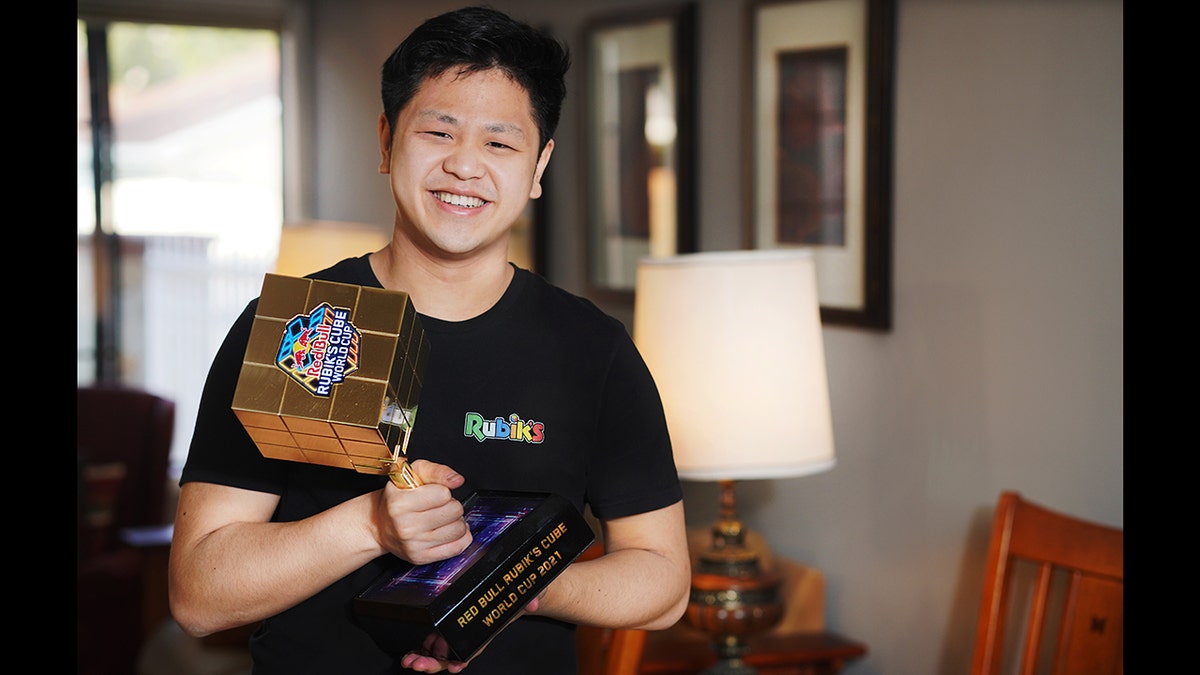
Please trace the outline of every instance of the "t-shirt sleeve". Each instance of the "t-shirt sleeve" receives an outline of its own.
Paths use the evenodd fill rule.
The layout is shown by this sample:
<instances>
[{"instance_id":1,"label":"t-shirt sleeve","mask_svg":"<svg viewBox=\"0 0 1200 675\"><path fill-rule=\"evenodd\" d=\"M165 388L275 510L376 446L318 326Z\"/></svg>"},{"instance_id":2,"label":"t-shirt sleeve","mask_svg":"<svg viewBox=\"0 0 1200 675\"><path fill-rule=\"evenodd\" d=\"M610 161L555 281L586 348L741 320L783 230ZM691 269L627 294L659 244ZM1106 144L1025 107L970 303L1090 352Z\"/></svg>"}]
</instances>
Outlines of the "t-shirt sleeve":
<instances>
[{"instance_id":1,"label":"t-shirt sleeve","mask_svg":"<svg viewBox=\"0 0 1200 675\"><path fill-rule=\"evenodd\" d=\"M598 518L609 519L647 512L668 506L682 499L682 493L660 396L650 372L628 333L623 332L615 344L603 395L599 429L599 452L593 454L589 464L588 498L592 511Z\"/></svg>"},{"instance_id":2,"label":"t-shirt sleeve","mask_svg":"<svg viewBox=\"0 0 1200 675\"><path fill-rule=\"evenodd\" d=\"M277 494L281 494L283 489L281 461L264 458L232 410L232 403L254 317L257 300L251 301L229 330L211 365L199 404L196 423L180 483L205 482Z\"/></svg>"}]
</instances>

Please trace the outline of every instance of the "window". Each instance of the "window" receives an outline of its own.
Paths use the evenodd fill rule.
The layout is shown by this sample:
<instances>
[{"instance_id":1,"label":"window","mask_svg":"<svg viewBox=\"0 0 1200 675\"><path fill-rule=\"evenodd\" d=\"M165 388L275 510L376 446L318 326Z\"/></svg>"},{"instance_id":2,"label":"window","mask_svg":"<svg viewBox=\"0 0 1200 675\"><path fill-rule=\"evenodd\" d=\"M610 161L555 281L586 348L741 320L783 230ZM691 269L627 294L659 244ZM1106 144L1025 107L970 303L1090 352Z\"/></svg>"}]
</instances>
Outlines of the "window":
<instances>
[{"instance_id":1,"label":"window","mask_svg":"<svg viewBox=\"0 0 1200 675\"><path fill-rule=\"evenodd\" d=\"M263 274L274 267L283 216L282 106L280 92L280 37L274 30L126 22L78 22L78 384L110 379L138 386L174 400L177 406L172 465L178 470L186 456L200 395L210 362L232 321L259 289Z\"/></svg>"}]
</instances>

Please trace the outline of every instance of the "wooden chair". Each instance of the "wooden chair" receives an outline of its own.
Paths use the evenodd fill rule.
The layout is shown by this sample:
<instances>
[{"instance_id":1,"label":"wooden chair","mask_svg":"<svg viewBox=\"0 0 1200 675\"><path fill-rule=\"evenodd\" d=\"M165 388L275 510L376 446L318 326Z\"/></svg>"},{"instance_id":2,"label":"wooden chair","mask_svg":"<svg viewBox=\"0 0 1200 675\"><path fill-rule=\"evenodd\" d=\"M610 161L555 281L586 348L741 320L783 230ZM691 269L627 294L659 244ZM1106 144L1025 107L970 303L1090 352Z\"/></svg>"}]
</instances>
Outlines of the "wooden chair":
<instances>
[{"instance_id":1,"label":"wooden chair","mask_svg":"<svg viewBox=\"0 0 1200 675\"><path fill-rule=\"evenodd\" d=\"M166 604L165 576L157 575L146 551L126 544L120 536L125 528L163 526L171 521L166 509L169 455L175 423L175 405L172 401L138 389L115 385L96 385L77 389L77 654L79 675L134 672L136 656L149 630L146 608L153 604Z\"/></svg>"},{"instance_id":2,"label":"wooden chair","mask_svg":"<svg viewBox=\"0 0 1200 675\"><path fill-rule=\"evenodd\" d=\"M578 666L577 675L637 675L646 639L646 631L631 629L612 629L581 625L576 629L577 662ZM582 561L596 558L603 554L603 546L601 542L595 542L577 560Z\"/></svg>"},{"instance_id":3,"label":"wooden chair","mask_svg":"<svg viewBox=\"0 0 1200 675\"><path fill-rule=\"evenodd\" d=\"M1056 675L1121 675L1123 671L1123 530L1064 515L1027 500L1015 491L1004 491L998 500L987 558L971 675L1047 672Z\"/></svg>"}]
</instances>

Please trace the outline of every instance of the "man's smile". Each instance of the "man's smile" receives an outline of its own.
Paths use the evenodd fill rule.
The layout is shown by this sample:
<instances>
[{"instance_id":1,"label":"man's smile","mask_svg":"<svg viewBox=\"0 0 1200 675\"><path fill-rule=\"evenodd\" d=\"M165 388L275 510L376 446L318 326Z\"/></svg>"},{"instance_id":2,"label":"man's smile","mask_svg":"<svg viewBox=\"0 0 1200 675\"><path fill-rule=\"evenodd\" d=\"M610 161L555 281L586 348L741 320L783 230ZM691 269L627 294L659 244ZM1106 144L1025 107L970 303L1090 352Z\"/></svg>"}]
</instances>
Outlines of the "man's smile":
<instances>
[{"instance_id":1,"label":"man's smile","mask_svg":"<svg viewBox=\"0 0 1200 675\"><path fill-rule=\"evenodd\" d=\"M476 208L485 205L487 202L481 198L445 192L434 192L433 196L440 201L454 206L472 208Z\"/></svg>"}]
</instances>

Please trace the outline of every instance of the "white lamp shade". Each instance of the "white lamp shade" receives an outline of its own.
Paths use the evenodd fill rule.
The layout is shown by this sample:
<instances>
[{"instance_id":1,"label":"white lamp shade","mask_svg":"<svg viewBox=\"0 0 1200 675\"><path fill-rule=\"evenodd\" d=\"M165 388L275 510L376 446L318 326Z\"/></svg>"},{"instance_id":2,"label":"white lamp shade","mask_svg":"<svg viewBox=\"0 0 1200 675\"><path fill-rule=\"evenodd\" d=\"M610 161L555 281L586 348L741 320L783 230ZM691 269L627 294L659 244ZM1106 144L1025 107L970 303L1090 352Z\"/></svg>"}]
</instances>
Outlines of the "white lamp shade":
<instances>
[{"instance_id":1,"label":"white lamp shade","mask_svg":"<svg viewBox=\"0 0 1200 675\"><path fill-rule=\"evenodd\" d=\"M653 375L662 397L680 478L693 480L759 479L801 476L831 469L835 463L829 396L813 259L807 249L695 253L638 261L634 316L634 338Z\"/></svg>"}]
</instances>

